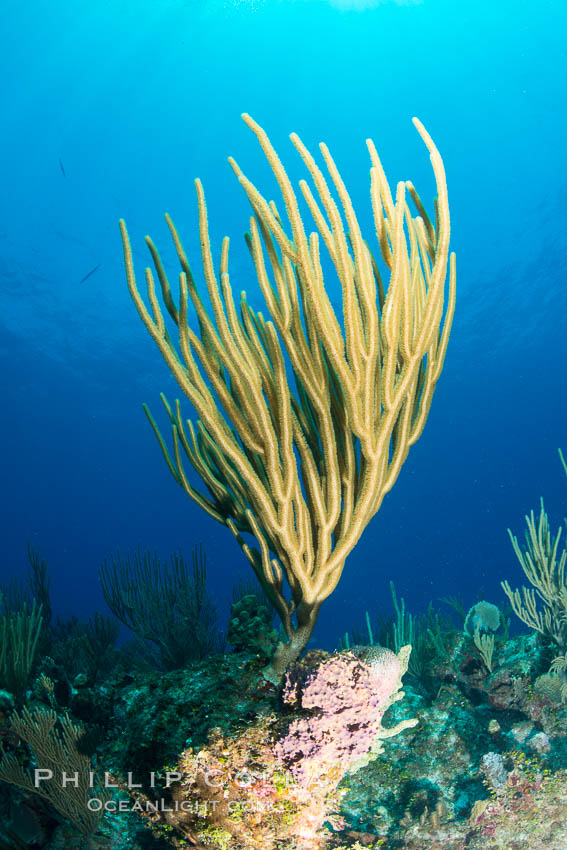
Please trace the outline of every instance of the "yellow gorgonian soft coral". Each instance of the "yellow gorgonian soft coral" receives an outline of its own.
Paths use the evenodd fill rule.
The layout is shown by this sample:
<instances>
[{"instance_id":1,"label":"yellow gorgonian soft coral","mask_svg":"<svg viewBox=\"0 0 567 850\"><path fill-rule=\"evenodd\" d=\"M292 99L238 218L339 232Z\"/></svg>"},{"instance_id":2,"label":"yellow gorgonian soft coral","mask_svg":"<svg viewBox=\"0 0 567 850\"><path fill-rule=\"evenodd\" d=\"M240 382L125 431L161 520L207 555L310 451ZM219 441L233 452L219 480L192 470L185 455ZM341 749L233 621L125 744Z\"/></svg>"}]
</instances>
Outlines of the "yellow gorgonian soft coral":
<instances>
[{"instance_id":1,"label":"yellow gorgonian soft coral","mask_svg":"<svg viewBox=\"0 0 567 850\"><path fill-rule=\"evenodd\" d=\"M148 307L138 290L126 225L121 221L128 284L138 312L182 390L197 412L197 424L184 420L179 402L172 406L163 398L172 429L172 451L147 410L171 473L192 499L232 531L278 612L287 637L276 650L269 675L276 679L306 645L322 602L335 589L347 557L395 481L410 448L422 432L444 360L454 308L455 288L454 255L449 262L449 211L443 162L428 133L416 118L413 122L429 150L438 192L433 223L411 183L399 182L393 195L373 143L367 142L370 158L370 194L379 254L374 256L363 236L349 195L327 146L319 145L327 175L295 134L290 137L313 182L298 184L316 227L308 233L295 190L266 134L248 115L242 117L256 136L277 180L283 201L281 209L266 199L233 161L229 160L254 210L246 239L269 317L251 307L244 291L237 310L229 275L229 239L223 241L217 275L211 247L203 188L197 179L202 268L210 305L203 301L175 226L167 219L181 267L177 302L155 244L147 239L156 272L146 269ZM331 267L342 289L342 320L336 314L325 279ZM206 486L206 494L197 489L187 475L183 460L187 458ZM169 330L157 297L154 272L176 337ZM198 334L188 324L190 301L198 317Z\"/></svg>"}]
</instances>

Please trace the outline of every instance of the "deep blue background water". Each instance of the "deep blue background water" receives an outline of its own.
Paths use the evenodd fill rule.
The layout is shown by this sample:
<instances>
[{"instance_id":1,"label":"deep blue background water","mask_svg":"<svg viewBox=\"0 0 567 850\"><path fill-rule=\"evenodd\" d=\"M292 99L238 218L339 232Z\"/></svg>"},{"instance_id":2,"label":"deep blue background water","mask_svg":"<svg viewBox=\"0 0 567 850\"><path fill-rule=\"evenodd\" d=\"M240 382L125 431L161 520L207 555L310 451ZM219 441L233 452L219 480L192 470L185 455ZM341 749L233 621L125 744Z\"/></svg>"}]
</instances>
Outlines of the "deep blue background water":
<instances>
[{"instance_id":1,"label":"deep blue background water","mask_svg":"<svg viewBox=\"0 0 567 850\"><path fill-rule=\"evenodd\" d=\"M172 213L198 270L194 176L204 181L215 248L224 234L231 235L232 286L255 291L242 234L247 228L249 206L225 159L230 153L268 194L274 186L256 142L238 116L247 110L264 126L293 177L303 176L287 134L295 130L310 148L323 139L330 146L363 221L370 225L366 136L374 138L391 182L411 178L429 204L434 190L428 156L409 119L419 115L441 150L447 171L459 278L458 307L447 359L424 434L412 450L399 479L348 562L339 587L322 608L316 640L329 646L368 609L390 611L389 578L416 612L438 597L461 592L471 605L480 593L501 603L500 579L519 585L522 576L508 540L506 526L523 533L523 517L543 495L555 526L566 513L566 483L556 448L567 443L565 276L566 5L562 0L375 2L140 0L31 2L5 6L0 33L0 170L0 346L2 365L0 564L2 579L23 572L27 539L39 547L51 566L54 600L59 613L85 616L104 605L98 586L97 569L106 555L143 545L162 554L203 541L208 551L211 585L225 614L233 579L249 569L231 535L192 504L169 475L140 407L146 400L159 415L159 391L175 396L172 380L133 308L125 285L117 220L126 217L142 272L143 236L148 231L171 258L163 212ZM101 266L86 282L79 281L97 264Z\"/></svg>"}]
</instances>

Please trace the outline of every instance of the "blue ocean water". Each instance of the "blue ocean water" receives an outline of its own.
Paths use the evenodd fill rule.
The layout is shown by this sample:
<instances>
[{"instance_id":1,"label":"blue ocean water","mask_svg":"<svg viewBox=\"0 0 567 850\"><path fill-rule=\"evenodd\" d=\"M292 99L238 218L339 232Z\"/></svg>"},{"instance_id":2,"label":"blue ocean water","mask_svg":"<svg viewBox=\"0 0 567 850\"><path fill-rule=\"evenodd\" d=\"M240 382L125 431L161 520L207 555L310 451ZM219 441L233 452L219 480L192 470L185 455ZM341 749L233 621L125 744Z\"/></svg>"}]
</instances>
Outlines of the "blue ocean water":
<instances>
[{"instance_id":1,"label":"blue ocean water","mask_svg":"<svg viewBox=\"0 0 567 850\"><path fill-rule=\"evenodd\" d=\"M522 581L505 528L523 534L524 516L543 496L554 527L563 520L567 489L556 448L566 446L565 319L565 39L567 8L560 0L386 2L150 0L81 3L33 1L4 8L0 33L1 110L0 283L2 526L0 563L3 582L26 569L26 541L38 546L51 568L53 602L59 614L86 617L104 606L97 571L106 556L141 545L162 555L203 542L208 553L210 585L225 617L234 579L249 569L231 535L191 503L169 475L141 408L142 401L160 415L159 391L176 398L176 387L133 307L126 288L117 221L126 217L140 273L145 262L144 234L150 232L174 268L163 212L170 212L181 231L195 270L200 269L194 177L203 179L217 260L223 234L231 236L231 277L234 290L257 291L242 233L248 228L249 205L226 160L230 154L268 195L275 186L254 137L238 117L246 110L265 128L294 180L304 175L288 136L294 130L312 150L323 139L329 146L371 238L367 136L374 139L390 180L412 179L430 209L434 187L427 153L410 120L417 114L442 152L447 173L458 274L457 310L445 366L423 436L411 451L399 479L349 560L338 588L322 608L313 643L330 647L368 611L391 611L390 578L412 611L423 611L431 599L460 593L470 605L481 595L499 604L504 601L500 580Z\"/></svg>"}]
</instances>

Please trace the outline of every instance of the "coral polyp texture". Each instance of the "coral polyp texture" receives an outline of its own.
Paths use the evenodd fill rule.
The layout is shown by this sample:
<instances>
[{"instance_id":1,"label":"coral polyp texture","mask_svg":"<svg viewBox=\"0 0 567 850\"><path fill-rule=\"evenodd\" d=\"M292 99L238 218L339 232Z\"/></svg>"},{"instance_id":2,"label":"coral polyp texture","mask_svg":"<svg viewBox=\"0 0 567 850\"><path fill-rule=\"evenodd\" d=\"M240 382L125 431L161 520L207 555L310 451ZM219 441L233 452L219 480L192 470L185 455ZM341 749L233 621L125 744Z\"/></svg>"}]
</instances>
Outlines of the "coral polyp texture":
<instances>
[{"instance_id":1,"label":"coral polyp texture","mask_svg":"<svg viewBox=\"0 0 567 850\"><path fill-rule=\"evenodd\" d=\"M378 251L373 255L363 235L350 196L326 144L319 145L327 176L295 133L290 137L312 180L313 188L304 179L298 184L316 227L308 233L294 188L265 131L246 114L243 119L256 136L282 193L283 209L265 198L231 158L230 163L253 208L246 240L269 317L251 306L244 290L237 310L229 274L229 239L223 239L218 276L215 270L204 191L197 179L201 260L210 307L204 303L174 222L166 217L180 264L178 304L156 246L147 238L155 270L146 269L148 307L137 286L127 226L121 222L128 286L140 316L181 389L198 414L196 425L183 419L179 402L171 405L163 398L172 431L172 450L146 408L171 474L188 495L233 533L281 618L286 638L277 647L268 676L277 681L304 648L312 632L321 604L334 591L348 556L396 480L410 448L422 433L445 356L455 304L455 261L449 254L450 220L445 174L441 156L421 122L413 121L429 152L438 189L433 222L411 182L400 182L392 193L373 142L367 141L371 167L370 194ZM342 291L342 318L336 314L330 295L328 268L332 268ZM203 493L186 476L184 457L206 485ZM198 316L199 335L188 325L190 303ZM154 274L157 278L168 319L160 307ZM177 343L167 323L177 327Z\"/></svg>"}]
</instances>

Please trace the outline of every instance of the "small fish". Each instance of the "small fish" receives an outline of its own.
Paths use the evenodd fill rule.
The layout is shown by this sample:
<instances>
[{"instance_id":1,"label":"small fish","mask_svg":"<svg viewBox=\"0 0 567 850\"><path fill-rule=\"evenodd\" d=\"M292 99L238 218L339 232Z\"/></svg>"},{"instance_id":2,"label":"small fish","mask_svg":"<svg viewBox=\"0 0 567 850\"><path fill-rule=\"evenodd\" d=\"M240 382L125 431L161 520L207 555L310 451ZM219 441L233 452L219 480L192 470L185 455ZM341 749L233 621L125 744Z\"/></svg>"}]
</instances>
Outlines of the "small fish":
<instances>
[{"instance_id":1,"label":"small fish","mask_svg":"<svg viewBox=\"0 0 567 850\"><path fill-rule=\"evenodd\" d=\"M62 162L61 158L59 158L59 163L62 174L65 178L67 176L66 173L64 166Z\"/></svg>"},{"instance_id":2,"label":"small fish","mask_svg":"<svg viewBox=\"0 0 567 850\"><path fill-rule=\"evenodd\" d=\"M79 284L81 284L87 280L89 278L100 268L101 264L98 264L88 272L79 282Z\"/></svg>"}]
</instances>

